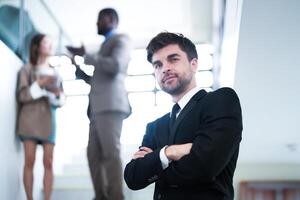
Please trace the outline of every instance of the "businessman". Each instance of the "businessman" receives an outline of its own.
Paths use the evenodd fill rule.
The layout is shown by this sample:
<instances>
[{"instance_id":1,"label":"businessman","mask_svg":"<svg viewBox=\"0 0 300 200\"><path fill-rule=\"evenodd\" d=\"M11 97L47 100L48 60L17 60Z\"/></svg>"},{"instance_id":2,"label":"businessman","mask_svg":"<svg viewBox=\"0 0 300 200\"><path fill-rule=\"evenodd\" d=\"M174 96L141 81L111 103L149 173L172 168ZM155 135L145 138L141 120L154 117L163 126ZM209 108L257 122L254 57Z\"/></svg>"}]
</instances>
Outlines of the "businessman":
<instances>
[{"instance_id":1,"label":"businessman","mask_svg":"<svg viewBox=\"0 0 300 200\"><path fill-rule=\"evenodd\" d=\"M120 138L123 120L131 114L131 108L128 99L127 93L124 82L127 75L128 64L130 59L131 47L131 41L127 35L116 32L119 20L117 12L111 8L105 8L99 12L97 23L98 34L105 36L105 40L97 54L87 54L83 45L81 48L67 47L70 52L74 55L79 55L84 56L85 64L94 65L95 69L93 76L91 77L85 74L78 66L76 70L76 76L82 79L91 86L89 97L89 103L88 114L90 121L90 129L87 153L89 166L96 196L96 200L124 200L122 184L122 165L120 157Z\"/></svg>"},{"instance_id":2,"label":"businessman","mask_svg":"<svg viewBox=\"0 0 300 200\"><path fill-rule=\"evenodd\" d=\"M172 111L152 122L147 125L145 134L140 148L133 156L132 160L126 165L124 177L128 187L134 190L142 189L155 182L154 200L233 200L234 194L232 180L237 162L242 129L242 120L240 103L237 95L232 88L222 88L212 92L207 92L196 85L195 75L197 71L198 58L195 46L189 39L180 34L164 32L154 37L147 46L147 59L153 66L156 79L162 90L171 95L174 104Z\"/></svg>"}]
</instances>

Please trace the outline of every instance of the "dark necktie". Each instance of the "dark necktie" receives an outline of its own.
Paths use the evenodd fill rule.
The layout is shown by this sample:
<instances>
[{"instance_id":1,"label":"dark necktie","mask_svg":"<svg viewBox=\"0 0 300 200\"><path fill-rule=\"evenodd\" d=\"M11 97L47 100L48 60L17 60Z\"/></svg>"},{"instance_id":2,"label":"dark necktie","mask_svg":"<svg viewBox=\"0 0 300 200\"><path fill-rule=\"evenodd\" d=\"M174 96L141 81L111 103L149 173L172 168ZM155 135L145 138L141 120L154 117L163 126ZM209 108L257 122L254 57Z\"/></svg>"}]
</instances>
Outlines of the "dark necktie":
<instances>
[{"instance_id":1,"label":"dark necktie","mask_svg":"<svg viewBox=\"0 0 300 200\"><path fill-rule=\"evenodd\" d=\"M170 123L170 129L172 129L173 125L174 125L176 120L176 116L179 110L180 110L180 107L177 103L175 104L174 105L171 112Z\"/></svg>"}]
</instances>

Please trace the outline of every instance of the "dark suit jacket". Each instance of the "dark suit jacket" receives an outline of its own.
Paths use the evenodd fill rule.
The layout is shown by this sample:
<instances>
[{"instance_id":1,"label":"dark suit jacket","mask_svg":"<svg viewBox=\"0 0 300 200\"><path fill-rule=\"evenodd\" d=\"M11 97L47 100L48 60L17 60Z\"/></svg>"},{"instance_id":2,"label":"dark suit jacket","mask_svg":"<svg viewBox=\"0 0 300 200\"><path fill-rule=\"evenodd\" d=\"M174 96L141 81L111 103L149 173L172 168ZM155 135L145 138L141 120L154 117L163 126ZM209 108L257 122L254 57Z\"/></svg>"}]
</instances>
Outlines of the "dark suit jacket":
<instances>
[{"instance_id":1,"label":"dark suit jacket","mask_svg":"<svg viewBox=\"0 0 300 200\"><path fill-rule=\"evenodd\" d=\"M170 115L169 113L147 125L146 133L143 139L142 146L146 146L154 150L143 158L132 160L126 165L124 174L125 180L129 188L136 190L144 188L155 181L155 186L154 199L173 200L181 199L190 200L232 200L234 195L232 183L232 180L238 156L239 148L239 144L241 140L242 124L241 108L238 97L232 89L228 88L221 88L221 89L208 93L203 90L196 93L180 113L172 130L169 130L169 123ZM174 161L169 164L169 167L163 170L159 156L160 150L166 145L190 143L193 143L190 154L183 157L178 161Z\"/></svg>"}]
</instances>

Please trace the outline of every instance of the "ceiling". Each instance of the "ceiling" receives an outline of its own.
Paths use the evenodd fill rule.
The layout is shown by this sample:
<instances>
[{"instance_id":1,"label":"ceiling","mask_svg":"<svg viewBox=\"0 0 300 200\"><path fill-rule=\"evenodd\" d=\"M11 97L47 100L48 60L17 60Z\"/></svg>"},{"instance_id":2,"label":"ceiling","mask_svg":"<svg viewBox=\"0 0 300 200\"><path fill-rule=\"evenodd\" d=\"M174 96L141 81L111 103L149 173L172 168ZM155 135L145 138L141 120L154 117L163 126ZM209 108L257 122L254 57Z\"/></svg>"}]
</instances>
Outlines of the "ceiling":
<instances>
[{"instance_id":1,"label":"ceiling","mask_svg":"<svg viewBox=\"0 0 300 200\"><path fill-rule=\"evenodd\" d=\"M94 46L100 43L102 38L97 35L96 22L98 13L102 8L109 7L115 8L119 14L120 20L119 27L119 31L128 33L133 40L136 48L141 48L145 47L149 40L158 33L162 31L169 31L182 33L190 38L197 43L211 43L212 39L212 0L166 0L162 1L158 0L130 0L126 1L122 0L65 0L45 0L41 1L33 0L25 0L25 8L29 13L37 29L52 36L57 42L59 30L55 20L57 21L62 28L65 36L63 39L63 44L78 45L82 43L87 45ZM0 0L0 3L6 3L19 5L21 1L11 0ZM46 6L51 13L48 12Z\"/></svg>"}]
</instances>

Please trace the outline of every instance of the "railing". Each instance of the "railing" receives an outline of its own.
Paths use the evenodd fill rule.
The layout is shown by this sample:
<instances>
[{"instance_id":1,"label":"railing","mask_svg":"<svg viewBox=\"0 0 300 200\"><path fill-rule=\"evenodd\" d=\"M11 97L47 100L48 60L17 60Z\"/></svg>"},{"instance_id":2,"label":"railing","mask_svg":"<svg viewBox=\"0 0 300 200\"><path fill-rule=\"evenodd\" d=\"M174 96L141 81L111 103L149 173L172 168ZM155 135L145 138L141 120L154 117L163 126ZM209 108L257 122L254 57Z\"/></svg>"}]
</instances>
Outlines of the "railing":
<instances>
[{"instance_id":1,"label":"railing","mask_svg":"<svg viewBox=\"0 0 300 200\"><path fill-rule=\"evenodd\" d=\"M2 8L3 13L0 13L5 20L1 18L0 29L1 27L0 39L25 62L29 61L28 60L28 54L29 44L32 37L35 33L41 32L51 36L55 38L57 48L56 50L56 54L61 54L64 42L71 42L71 39L64 29L63 27L50 8L44 0L36 1L14 0L2 0L0 3L0 8ZM43 21L43 24L38 22Z\"/></svg>"},{"instance_id":2,"label":"railing","mask_svg":"<svg viewBox=\"0 0 300 200\"><path fill-rule=\"evenodd\" d=\"M62 46L63 46L62 43L62 38L63 36L66 37L66 38L70 43L71 39L67 33L65 31L59 21L50 9L49 7L44 0L40 0L41 4L43 5L45 9L48 13L49 15L55 23L57 26L59 30L59 35L58 50L58 54L61 54ZM23 1L25 0L21 0Z\"/></svg>"}]
</instances>

